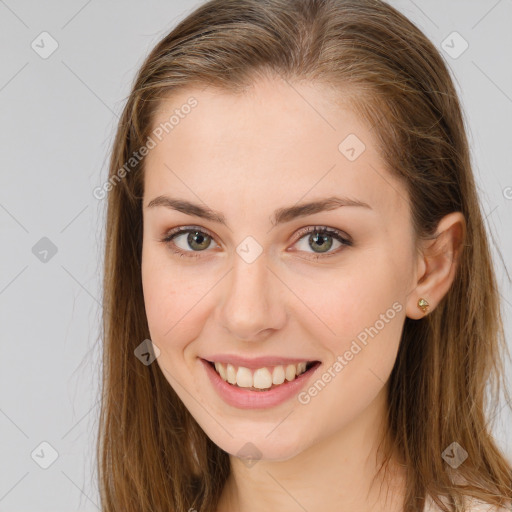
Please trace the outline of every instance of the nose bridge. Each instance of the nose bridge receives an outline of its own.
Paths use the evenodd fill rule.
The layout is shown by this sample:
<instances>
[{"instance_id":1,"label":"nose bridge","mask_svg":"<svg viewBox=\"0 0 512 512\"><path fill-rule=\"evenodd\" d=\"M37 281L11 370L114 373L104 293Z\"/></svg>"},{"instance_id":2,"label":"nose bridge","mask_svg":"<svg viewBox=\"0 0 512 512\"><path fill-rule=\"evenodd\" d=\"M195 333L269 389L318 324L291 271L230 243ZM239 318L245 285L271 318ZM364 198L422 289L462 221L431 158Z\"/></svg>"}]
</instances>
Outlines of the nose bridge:
<instances>
[{"instance_id":1,"label":"nose bridge","mask_svg":"<svg viewBox=\"0 0 512 512\"><path fill-rule=\"evenodd\" d=\"M233 267L224 289L224 296L220 306L220 315L222 323L231 333L235 337L248 340L255 339L260 331L278 328L283 311L282 305L274 297L281 295L273 293L274 287L279 283L268 266L268 260L263 250L255 257L254 249L241 243L233 257Z\"/></svg>"}]
</instances>

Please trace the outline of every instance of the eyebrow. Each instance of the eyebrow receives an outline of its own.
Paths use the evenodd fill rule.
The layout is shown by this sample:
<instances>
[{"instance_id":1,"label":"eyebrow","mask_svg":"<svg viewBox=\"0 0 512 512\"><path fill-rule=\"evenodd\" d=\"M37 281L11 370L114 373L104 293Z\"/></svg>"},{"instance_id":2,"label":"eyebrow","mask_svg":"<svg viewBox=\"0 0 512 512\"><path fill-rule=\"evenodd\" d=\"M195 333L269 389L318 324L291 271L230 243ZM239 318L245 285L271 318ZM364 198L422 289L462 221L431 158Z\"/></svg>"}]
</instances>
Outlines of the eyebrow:
<instances>
[{"instance_id":1,"label":"eyebrow","mask_svg":"<svg viewBox=\"0 0 512 512\"><path fill-rule=\"evenodd\" d=\"M333 210L342 207L362 207L372 210L371 206L364 202L352 198L331 196L327 198L311 202L278 209L274 213L271 222L273 226L289 222L295 219L325 211ZM162 195L155 198L149 202L146 208L152 208L161 206L178 211L190 215L206 219L227 226L225 216L220 212L213 210L208 207L193 203L186 200L174 198Z\"/></svg>"}]
</instances>

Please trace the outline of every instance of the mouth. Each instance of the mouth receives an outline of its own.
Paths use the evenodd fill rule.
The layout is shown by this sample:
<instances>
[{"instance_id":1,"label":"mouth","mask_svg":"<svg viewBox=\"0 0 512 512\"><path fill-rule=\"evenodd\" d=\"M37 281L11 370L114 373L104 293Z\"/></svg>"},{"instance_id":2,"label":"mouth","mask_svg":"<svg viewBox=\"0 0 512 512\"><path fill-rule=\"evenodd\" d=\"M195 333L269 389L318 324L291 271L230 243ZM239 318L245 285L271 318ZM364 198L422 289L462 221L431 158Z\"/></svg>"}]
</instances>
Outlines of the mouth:
<instances>
[{"instance_id":1,"label":"mouth","mask_svg":"<svg viewBox=\"0 0 512 512\"><path fill-rule=\"evenodd\" d=\"M322 363L319 361L304 361L294 364L289 364L270 366L252 369L236 365L204 360L204 362L211 366L220 378L225 382L236 388L240 388L251 391L266 392L282 386L317 368Z\"/></svg>"}]
</instances>

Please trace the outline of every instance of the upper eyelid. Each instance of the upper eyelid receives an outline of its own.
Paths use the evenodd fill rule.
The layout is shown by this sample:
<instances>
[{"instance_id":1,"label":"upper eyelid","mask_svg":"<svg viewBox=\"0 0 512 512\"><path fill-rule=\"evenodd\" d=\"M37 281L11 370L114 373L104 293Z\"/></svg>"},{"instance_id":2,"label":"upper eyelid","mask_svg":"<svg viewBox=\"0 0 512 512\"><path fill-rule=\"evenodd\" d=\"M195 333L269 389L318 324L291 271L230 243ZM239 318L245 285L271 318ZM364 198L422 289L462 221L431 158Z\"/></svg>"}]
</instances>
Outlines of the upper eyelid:
<instances>
[{"instance_id":1,"label":"upper eyelid","mask_svg":"<svg viewBox=\"0 0 512 512\"><path fill-rule=\"evenodd\" d=\"M214 239L217 237L205 228L197 226L179 226L181 227L174 228L165 233L163 238L166 239L180 235L185 234L192 231L198 231L207 235Z\"/></svg>"}]
</instances>

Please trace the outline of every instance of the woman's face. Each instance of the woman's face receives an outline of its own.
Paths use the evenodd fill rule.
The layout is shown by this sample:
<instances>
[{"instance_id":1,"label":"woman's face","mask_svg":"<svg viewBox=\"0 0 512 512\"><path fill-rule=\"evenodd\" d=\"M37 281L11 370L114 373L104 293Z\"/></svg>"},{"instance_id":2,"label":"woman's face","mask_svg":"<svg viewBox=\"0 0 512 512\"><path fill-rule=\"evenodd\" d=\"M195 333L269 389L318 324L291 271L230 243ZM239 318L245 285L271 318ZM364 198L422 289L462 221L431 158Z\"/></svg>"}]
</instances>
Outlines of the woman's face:
<instances>
[{"instance_id":1,"label":"woman's face","mask_svg":"<svg viewBox=\"0 0 512 512\"><path fill-rule=\"evenodd\" d=\"M227 453L253 452L254 458L285 460L352 425L375 421L384 404L385 386L396 358L409 295L414 287L417 269L410 212L404 187L385 170L371 130L351 110L335 105L326 88L259 79L250 90L238 95L208 88L182 90L161 106L154 123L153 143L145 164L144 222L142 272L145 305L152 340L161 353L156 360L166 378L206 434ZM293 363L320 362L297 381L293 379ZM225 383L205 361L223 362L227 377L240 385ZM333 199L329 204L301 209L301 205ZM342 206L335 198L363 203ZM178 228L189 229L164 242Z\"/></svg>"}]
</instances>

